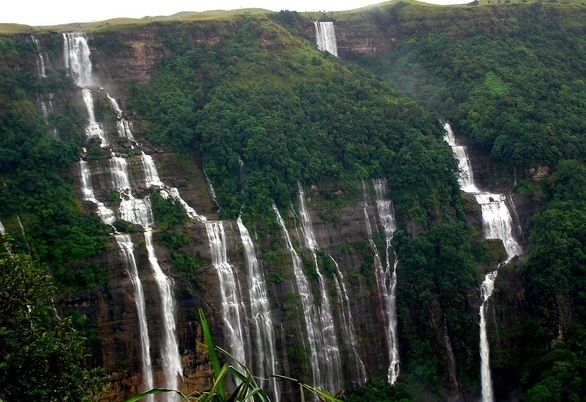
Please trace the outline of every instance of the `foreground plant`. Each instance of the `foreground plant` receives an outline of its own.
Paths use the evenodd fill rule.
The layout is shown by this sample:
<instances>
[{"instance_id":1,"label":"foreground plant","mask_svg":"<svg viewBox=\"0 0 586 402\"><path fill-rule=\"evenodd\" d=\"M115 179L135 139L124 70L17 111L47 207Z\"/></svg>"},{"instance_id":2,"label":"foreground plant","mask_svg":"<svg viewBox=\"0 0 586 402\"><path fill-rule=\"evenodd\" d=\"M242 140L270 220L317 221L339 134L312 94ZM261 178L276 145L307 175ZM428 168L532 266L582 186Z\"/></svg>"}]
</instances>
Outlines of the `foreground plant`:
<instances>
[{"instance_id":1,"label":"foreground plant","mask_svg":"<svg viewBox=\"0 0 586 402\"><path fill-rule=\"evenodd\" d=\"M214 384L211 390L188 396L176 390L161 388L154 388L130 398L125 402L134 402L151 395L166 393L176 393L183 401L212 402L236 402L240 401L271 402L266 391L259 387L254 377L246 365L238 361L228 352L214 345L209 325L206 319L202 309L198 309L205 339L207 344L214 373ZM321 401L328 402L342 402L341 400L322 390L303 383L296 379L280 375L272 374L273 377L298 384L301 397L301 402L305 402L305 391L312 393ZM239 369L227 363L221 365L217 352L221 353L238 363ZM226 384L229 380L238 384L235 390L228 394L226 390Z\"/></svg>"}]
</instances>

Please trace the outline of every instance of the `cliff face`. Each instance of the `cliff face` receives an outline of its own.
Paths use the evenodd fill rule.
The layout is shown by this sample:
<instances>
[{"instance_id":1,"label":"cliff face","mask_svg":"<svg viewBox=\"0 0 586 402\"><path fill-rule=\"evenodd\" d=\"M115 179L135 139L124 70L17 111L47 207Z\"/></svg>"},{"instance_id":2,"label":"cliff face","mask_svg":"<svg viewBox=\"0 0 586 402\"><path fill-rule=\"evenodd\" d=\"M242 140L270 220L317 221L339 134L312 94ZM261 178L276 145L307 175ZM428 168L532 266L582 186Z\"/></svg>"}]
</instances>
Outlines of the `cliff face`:
<instances>
[{"instance_id":1,"label":"cliff face","mask_svg":"<svg viewBox=\"0 0 586 402\"><path fill-rule=\"evenodd\" d=\"M373 242L382 255L385 231L374 202L376 195L370 182L366 183L366 197L361 192L359 182L320 184L305 189L307 204L320 257L334 259L344 279L358 345L357 349L370 379L386 378L388 367L388 347L385 337L385 309L374 272L375 257L369 238L366 216L373 230ZM228 324L222 314L222 293L217 267L212 263L213 257L206 224L195 219L170 228L153 227L156 254L163 271L172 278L176 308L177 335L183 370L180 388L186 393L208 389L212 383L212 374L197 311L202 308L210 321L216 344L225 347L228 343ZM140 331L134 289L125 263L112 239L112 252L101 256L96 263L106 266L110 277L108 284L92 293L86 300L81 296L65 305L70 310L78 309L95 318L101 337L101 358L110 377L108 393L102 400L119 401L142 390ZM311 371L304 319L292 265L292 259L273 217L247 223L265 276L278 360L277 373L294 376L311 383ZM94 69L99 81L119 102L123 109L132 83L149 81L169 50L166 24L154 24L146 27L116 31L116 35L95 33L89 35ZM218 221L219 214L198 155L181 156L156 149L145 141L131 142L124 140L117 143L113 150L129 161L135 197L146 197L151 191L139 168L142 150L152 155L162 182L167 186L180 188L182 199L210 221ZM135 257L143 285L153 364L155 385L164 377L159 352L163 326L159 291L153 278L141 228L130 235L135 245ZM397 36L374 28L369 21L336 24L340 57L350 59L387 52L391 49ZM441 361L442 380L450 398L461 398L462 388L445 318L437 299L431 295L431 302L424 310L434 337L429 339ZM246 264L241 234L235 221L226 220L221 222L225 232L226 256L243 289L241 302L243 311L251 311L251 301L245 279L249 269ZM341 327L343 304L337 297L334 273L328 272L323 275L334 312L334 322L340 344L344 385L357 385L359 374ZM318 278L311 269L313 256L302 238L299 204L282 212L293 244L301 258L315 299L319 301L320 287ZM235 23L185 24L183 38L194 42L216 43L223 36L234 35ZM117 206L108 168L109 152L104 152L95 160L90 160L96 198ZM531 203L517 196L514 203L519 206L517 220L525 238L530 225ZM168 229L188 240L176 250L162 237ZM474 290L470 288L464 308L476 317L479 301ZM178 269L178 254L193 256L198 268ZM415 221L399 222L413 238L424 232ZM482 223L479 209L469 208L468 225L480 228ZM500 341L496 355L501 356L517 343L513 336ZM518 301L498 297L497 302L505 305L500 313L504 316ZM136 125L137 137L148 136L148 121ZM298 400L297 391L285 387L284 400ZM115 133L115 118L110 116L103 119L109 132ZM507 319L505 325L515 327L521 311L514 310L513 318ZM95 96L102 101L102 116L107 116L105 94L100 92ZM68 172L77 184L82 181L77 167ZM408 324L399 316L399 339ZM468 345L468 356L477 354L477 345ZM399 264L398 286L413 286L402 281ZM89 202L84 204L88 211L95 212L95 205ZM47 45L60 40L43 38L41 42ZM53 68L57 71L65 66L55 60ZM252 317L244 319L251 326ZM320 259L321 269L327 265ZM84 198L79 188L78 198Z\"/></svg>"}]
</instances>

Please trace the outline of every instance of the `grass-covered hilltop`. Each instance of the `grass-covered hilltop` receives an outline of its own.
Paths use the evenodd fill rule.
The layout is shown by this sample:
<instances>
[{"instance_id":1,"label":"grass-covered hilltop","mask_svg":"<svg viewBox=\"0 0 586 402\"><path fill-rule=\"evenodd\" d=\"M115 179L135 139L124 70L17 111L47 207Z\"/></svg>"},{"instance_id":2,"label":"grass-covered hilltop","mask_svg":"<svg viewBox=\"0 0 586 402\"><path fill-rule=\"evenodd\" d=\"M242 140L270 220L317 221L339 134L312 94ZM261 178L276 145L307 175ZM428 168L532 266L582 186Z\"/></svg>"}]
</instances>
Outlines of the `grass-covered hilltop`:
<instances>
[{"instance_id":1,"label":"grass-covered hilltop","mask_svg":"<svg viewBox=\"0 0 586 402\"><path fill-rule=\"evenodd\" d=\"M149 388L175 388L195 399L213 388L215 359L203 345L207 326L201 324L198 308L207 316L215 343L246 365L271 400L298 401L304 391L295 382L270 380L269 374L284 375L321 388L345 401L470 401L474 400L579 401L586 395L586 166L586 1L486 1L459 6L439 6L396 0L346 12L307 13L258 10L195 13L47 27L0 24L0 226L4 246L0 252L0 399L122 401ZM447 122L467 152L478 188L491 191L484 206L477 195L461 191L462 167L444 137ZM315 21L334 22L338 57L317 49ZM507 210L507 239L487 235L487 214L500 214L495 208ZM241 390L228 380L215 400L227 400ZM498 269L491 297L484 301L486 274ZM490 359L481 358L486 333ZM510 255L511 241L523 252Z\"/></svg>"}]
</instances>

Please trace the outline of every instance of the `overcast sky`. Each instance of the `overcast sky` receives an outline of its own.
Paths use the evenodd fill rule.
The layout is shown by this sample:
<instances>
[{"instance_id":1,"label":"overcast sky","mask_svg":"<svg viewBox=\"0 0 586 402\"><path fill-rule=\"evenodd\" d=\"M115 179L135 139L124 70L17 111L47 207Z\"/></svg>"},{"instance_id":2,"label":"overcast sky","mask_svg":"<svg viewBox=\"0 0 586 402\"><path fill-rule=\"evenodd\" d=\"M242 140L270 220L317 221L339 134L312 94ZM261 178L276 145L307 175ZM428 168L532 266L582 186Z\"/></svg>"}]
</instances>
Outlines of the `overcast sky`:
<instances>
[{"instance_id":1,"label":"overcast sky","mask_svg":"<svg viewBox=\"0 0 586 402\"><path fill-rule=\"evenodd\" d=\"M147 16L171 15L183 11L230 10L244 8L262 8L275 11L283 10L300 11L338 11L358 8L381 2L376 0L153 0L94 0L84 1L62 0L4 0L0 15L0 23L17 23L36 26L41 25L54 25L66 23L100 21L117 17L127 17L140 18ZM449 4L466 3L472 0L425 0L437 4Z\"/></svg>"}]
</instances>

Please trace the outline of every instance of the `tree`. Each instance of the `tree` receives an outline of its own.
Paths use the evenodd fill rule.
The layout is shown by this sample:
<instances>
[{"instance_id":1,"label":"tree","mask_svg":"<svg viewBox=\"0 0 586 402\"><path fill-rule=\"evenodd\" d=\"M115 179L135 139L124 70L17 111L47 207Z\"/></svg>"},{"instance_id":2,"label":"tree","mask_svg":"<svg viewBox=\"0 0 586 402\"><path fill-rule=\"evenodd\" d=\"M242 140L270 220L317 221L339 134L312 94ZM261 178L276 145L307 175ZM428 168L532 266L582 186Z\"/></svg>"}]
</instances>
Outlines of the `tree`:
<instances>
[{"instance_id":1,"label":"tree","mask_svg":"<svg viewBox=\"0 0 586 402\"><path fill-rule=\"evenodd\" d=\"M89 357L86 353L86 339L73 326L72 320L68 318L59 318L52 304L55 294L55 288L51 277L25 255L10 253L10 244L6 243L7 251L0 253L0 399L11 400L75 401L86 400L99 389L99 371L90 368L87 362Z\"/></svg>"}]
</instances>

